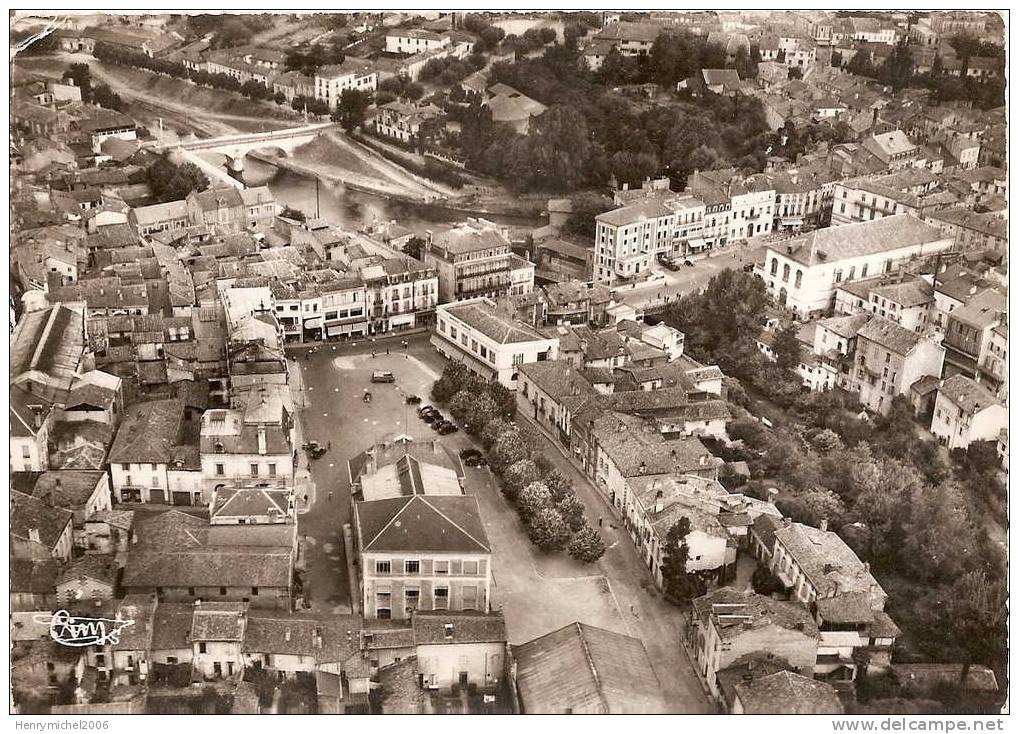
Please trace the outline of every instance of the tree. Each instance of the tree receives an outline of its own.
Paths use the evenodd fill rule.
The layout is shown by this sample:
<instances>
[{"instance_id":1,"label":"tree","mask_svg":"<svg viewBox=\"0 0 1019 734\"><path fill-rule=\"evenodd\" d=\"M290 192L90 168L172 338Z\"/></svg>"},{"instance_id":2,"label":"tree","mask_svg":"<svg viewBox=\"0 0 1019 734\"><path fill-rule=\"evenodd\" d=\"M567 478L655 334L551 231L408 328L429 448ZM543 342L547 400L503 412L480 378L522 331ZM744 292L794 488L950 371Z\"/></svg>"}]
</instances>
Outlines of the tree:
<instances>
[{"instance_id":1,"label":"tree","mask_svg":"<svg viewBox=\"0 0 1019 734\"><path fill-rule=\"evenodd\" d=\"M440 403L445 403L457 393L471 385L475 379L462 362L450 361L444 366L442 375L433 385L431 391L432 399Z\"/></svg>"},{"instance_id":2,"label":"tree","mask_svg":"<svg viewBox=\"0 0 1019 734\"><path fill-rule=\"evenodd\" d=\"M494 470L499 474L512 464L529 456L529 447L517 428L513 426L512 430L502 432L491 447L490 462Z\"/></svg>"},{"instance_id":3,"label":"tree","mask_svg":"<svg viewBox=\"0 0 1019 734\"><path fill-rule=\"evenodd\" d=\"M498 415L498 406L486 391L479 391L475 389L463 389L456 393L449 402L449 410L457 420L466 423L466 428L471 435L478 435L487 423Z\"/></svg>"},{"instance_id":4,"label":"tree","mask_svg":"<svg viewBox=\"0 0 1019 734\"><path fill-rule=\"evenodd\" d=\"M811 444L815 450L822 454L828 454L843 448L842 442L838 435L833 431L829 429L822 429L814 434L810 439Z\"/></svg>"},{"instance_id":5,"label":"tree","mask_svg":"<svg viewBox=\"0 0 1019 734\"><path fill-rule=\"evenodd\" d=\"M585 521L584 514L585 508L583 504L575 494L570 493L555 502L556 509L561 513L569 526L575 532L585 525Z\"/></svg>"},{"instance_id":6,"label":"tree","mask_svg":"<svg viewBox=\"0 0 1019 734\"><path fill-rule=\"evenodd\" d=\"M780 593L784 591L784 587L767 566L762 565L758 565L751 577L751 586L756 593L766 596L776 593Z\"/></svg>"},{"instance_id":7,"label":"tree","mask_svg":"<svg viewBox=\"0 0 1019 734\"><path fill-rule=\"evenodd\" d=\"M801 68L797 67L790 67L787 72L787 76L789 80L799 80L803 78L803 72Z\"/></svg>"},{"instance_id":8,"label":"tree","mask_svg":"<svg viewBox=\"0 0 1019 734\"><path fill-rule=\"evenodd\" d=\"M782 370L794 371L800 363L802 346L797 336L798 329L795 323L789 323L784 325L776 331L772 348L774 352L776 363Z\"/></svg>"},{"instance_id":9,"label":"tree","mask_svg":"<svg viewBox=\"0 0 1019 734\"><path fill-rule=\"evenodd\" d=\"M516 413L517 404L515 392L511 390L502 384L496 381L492 381L487 384L487 393L495 405L495 414L505 419L512 420Z\"/></svg>"},{"instance_id":10,"label":"tree","mask_svg":"<svg viewBox=\"0 0 1019 734\"><path fill-rule=\"evenodd\" d=\"M964 575L954 583L948 596L946 615L955 638L954 642L966 653L960 678L964 683L972 664L979 663L996 666L1005 654L1008 612L1007 607L1007 591L1003 580L999 578L989 578L981 571L973 571Z\"/></svg>"},{"instance_id":11,"label":"tree","mask_svg":"<svg viewBox=\"0 0 1019 734\"><path fill-rule=\"evenodd\" d=\"M662 566L663 585L666 598L674 604L682 605L705 592L704 584L699 578L687 571L689 548L685 540L691 529L690 521L687 517L682 517L668 530L663 548L664 556Z\"/></svg>"},{"instance_id":12,"label":"tree","mask_svg":"<svg viewBox=\"0 0 1019 734\"><path fill-rule=\"evenodd\" d=\"M550 490L554 502L559 502L565 497L574 493L572 482L558 469L552 469L544 474L543 481Z\"/></svg>"},{"instance_id":13,"label":"tree","mask_svg":"<svg viewBox=\"0 0 1019 734\"><path fill-rule=\"evenodd\" d=\"M71 81L76 86L80 89L82 100L86 102L91 101L91 74L89 64L81 63L70 64L68 69L63 74L62 79Z\"/></svg>"},{"instance_id":14,"label":"tree","mask_svg":"<svg viewBox=\"0 0 1019 734\"><path fill-rule=\"evenodd\" d=\"M482 431L481 438L482 443L486 450L490 450L498 439L502 434L512 430L516 430L515 426L506 420L496 418L488 423ZM433 389L433 397L434 395L434 387Z\"/></svg>"},{"instance_id":15,"label":"tree","mask_svg":"<svg viewBox=\"0 0 1019 734\"><path fill-rule=\"evenodd\" d=\"M595 234L595 217L599 214L613 209L614 205L611 198L595 192L585 192L571 198L571 212L566 221L563 229L567 233L586 238L593 238Z\"/></svg>"},{"instance_id":16,"label":"tree","mask_svg":"<svg viewBox=\"0 0 1019 734\"><path fill-rule=\"evenodd\" d=\"M606 549L600 533L585 524L576 531L567 548L569 555L575 559L585 563L592 563L598 560L604 553Z\"/></svg>"},{"instance_id":17,"label":"tree","mask_svg":"<svg viewBox=\"0 0 1019 734\"><path fill-rule=\"evenodd\" d=\"M553 507L551 495L546 485L540 481L533 481L522 489L517 499L517 506L518 514L524 522L528 522L533 516L543 509Z\"/></svg>"},{"instance_id":18,"label":"tree","mask_svg":"<svg viewBox=\"0 0 1019 734\"><path fill-rule=\"evenodd\" d=\"M348 133L359 127L365 122L366 112L372 100L371 92L354 89L344 89L341 95L340 100L333 115L333 120L339 122Z\"/></svg>"},{"instance_id":19,"label":"tree","mask_svg":"<svg viewBox=\"0 0 1019 734\"><path fill-rule=\"evenodd\" d=\"M545 551L555 551L564 549L570 540L570 533L569 528L564 519L558 511L551 506L540 508L528 521L528 535L530 539L536 546Z\"/></svg>"},{"instance_id":20,"label":"tree","mask_svg":"<svg viewBox=\"0 0 1019 734\"><path fill-rule=\"evenodd\" d=\"M511 500L517 500L523 489L538 481L541 477L537 467L531 459L526 458L517 461L507 467L502 476L503 486L503 493Z\"/></svg>"},{"instance_id":21,"label":"tree","mask_svg":"<svg viewBox=\"0 0 1019 734\"><path fill-rule=\"evenodd\" d=\"M784 515L797 522L816 527L820 525L822 521L829 521L834 528L840 526L846 513L846 507L840 498L832 491L819 488L814 488L799 493L780 496L776 503Z\"/></svg>"},{"instance_id":22,"label":"tree","mask_svg":"<svg viewBox=\"0 0 1019 734\"><path fill-rule=\"evenodd\" d=\"M165 153L151 164L146 170L146 181L152 193L153 200L157 203L183 200L192 192L206 189L209 185L209 180L199 168L190 162L179 166L171 162Z\"/></svg>"},{"instance_id":23,"label":"tree","mask_svg":"<svg viewBox=\"0 0 1019 734\"><path fill-rule=\"evenodd\" d=\"M285 204L279 215L284 218L291 219L302 223L306 221L307 217L304 212Z\"/></svg>"},{"instance_id":24,"label":"tree","mask_svg":"<svg viewBox=\"0 0 1019 734\"><path fill-rule=\"evenodd\" d=\"M418 260L423 260L424 249L428 242L423 238L418 236L414 236L409 239L406 244L403 251L408 255Z\"/></svg>"}]
</instances>

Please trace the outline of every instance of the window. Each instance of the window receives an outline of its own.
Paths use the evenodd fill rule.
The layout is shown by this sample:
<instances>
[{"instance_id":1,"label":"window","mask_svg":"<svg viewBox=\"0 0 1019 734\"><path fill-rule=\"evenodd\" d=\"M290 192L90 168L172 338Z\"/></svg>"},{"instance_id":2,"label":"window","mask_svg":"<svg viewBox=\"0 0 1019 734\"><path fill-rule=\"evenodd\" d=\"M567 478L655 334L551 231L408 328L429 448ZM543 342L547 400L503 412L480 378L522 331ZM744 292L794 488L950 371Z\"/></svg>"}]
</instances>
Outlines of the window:
<instances>
[{"instance_id":1,"label":"window","mask_svg":"<svg viewBox=\"0 0 1019 734\"><path fill-rule=\"evenodd\" d=\"M158 465L154 463L153 462L150 466L152 471L158 471Z\"/></svg>"},{"instance_id":2,"label":"window","mask_svg":"<svg viewBox=\"0 0 1019 734\"><path fill-rule=\"evenodd\" d=\"M218 462L215 466L215 472L217 476L223 476L225 472L224 471L224 464Z\"/></svg>"},{"instance_id":3,"label":"window","mask_svg":"<svg viewBox=\"0 0 1019 734\"><path fill-rule=\"evenodd\" d=\"M207 647L205 642L200 642L199 645L199 652L204 655L207 651Z\"/></svg>"},{"instance_id":4,"label":"window","mask_svg":"<svg viewBox=\"0 0 1019 734\"><path fill-rule=\"evenodd\" d=\"M788 263L783 266L783 271L782 278L783 282L787 282L789 278L791 268Z\"/></svg>"},{"instance_id":5,"label":"window","mask_svg":"<svg viewBox=\"0 0 1019 734\"><path fill-rule=\"evenodd\" d=\"M253 586L252 588L251 586L251 596L258 596L258 588L257 586Z\"/></svg>"},{"instance_id":6,"label":"window","mask_svg":"<svg viewBox=\"0 0 1019 734\"><path fill-rule=\"evenodd\" d=\"M259 473L258 470L258 464L252 463L250 466L250 475L253 477L257 477Z\"/></svg>"},{"instance_id":7,"label":"window","mask_svg":"<svg viewBox=\"0 0 1019 734\"><path fill-rule=\"evenodd\" d=\"M449 592L448 587L436 587L434 590L434 608L437 610L441 610L448 609L448 600Z\"/></svg>"},{"instance_id":8,"label":"window","mask_svg":"<svg viewBox=\"0 0 1019 734\"><path fill-rule=\"evenodd\" d=\"M31 458L31 447L28 445L22 445L22 458L27 459Z\"/></svg>"},{"instance_id":9,"label":"window","mask_svg":"<svg viewBox=\"0 0 1019 734\"><path fill-rule=\"evenodd\" d=\"M802 270L797 270L795 277L795 282L794 287L798 289L802 286L802 282L803 274Z\"/></svg>"},{"instance_id":10,"label":"window","mask_svg":"<svg viewBox=\"0 0 1019 734\"><path fill-rule=\"evenodd\" d=\"M271 463L268 465L269 477L277 477L277 466L275 463Z\"/></svg>"},{"instance_id":11,"label":"window","mask_svg":"<svg viewBox=\"0 0 1019 734\"><path fill-rule=\"evenodd\" d=\"M405 608L407 613L409 613L416 609L417 609L420 595L420 591L417 589L406 589L404 593L405 597Z\"/></svg>"},{"instance_id":12,"label":"window","mask_svg":"<svg viewBox=\"0 0 1019 734\"><path fill-rule=\"evenodd\" d=\"M391 574L391 561L376 561L376 574Z\"/></svg>"},{"instance_id":13,"label":"window","mask_svg":"<svg viewBox=\"0 0 1019 734\"><path fill-rule=\"evenodd\" d=\"M520 353L521 354L514 354L512 363L514 367L518 367L524 363L524 354Z\"/></svg>"},{"instance_id":14,"label":"window","mask_svg":"<svg viewBox=\"0 0 1019 734\"><path fill-rule=\"evenodd\" d=\"M227 588L223 586L219 587L219 592L220 596L225 596L227 593Z\"/></svg>"},{"instance_id":15,"label":"window","mask_svg":"<svg viewBox=\"0 0 1019 734\"><path fill-rule=\"evenodd\" d=\"M123 463L125 464L121 464L121 467L122 471L129 471L130 469L130 464L129 464Z\"/></svg>"},{"instance_id":16,"label":"window","mask_svg":"<svg viewBox=\"0 0 1019 734\"><path fill-rule=\"evenodd\" d=\"M404 570L406 574L416 574L420 573L420 561L416 560L407 560L404 565L405 565Z\"/></svg>"},{"instance_id":17,"label":"window","mask_svg":"<svg viewBox=\"0 0 1019 734\"><path fill-rule=\"evenodd\" d=\"M462 567L462 573L465 575L477 575L479 567L478 561L464 561Z\"/></svg>"},{"instance_id":18,"label":"window","mask_svg":"<svg viewBox=\"0 0 1019 734\"><path fill-rule=\"evenodd\" d=\"M448 574L449 570L449 561L438 561L438 560L434 562L434 573L438 575Z\"/></svg>"},{"instance_id":19,"label":"window","mask_svg":"<svg viewBox=\"0 0 1019 734\"><path fill-rule=\"evenodd\" d=\"M462 609L467 610L474 610L478 608L478 588L475 586L465 586L462 590Z\"/></svg>"}]
</instances>

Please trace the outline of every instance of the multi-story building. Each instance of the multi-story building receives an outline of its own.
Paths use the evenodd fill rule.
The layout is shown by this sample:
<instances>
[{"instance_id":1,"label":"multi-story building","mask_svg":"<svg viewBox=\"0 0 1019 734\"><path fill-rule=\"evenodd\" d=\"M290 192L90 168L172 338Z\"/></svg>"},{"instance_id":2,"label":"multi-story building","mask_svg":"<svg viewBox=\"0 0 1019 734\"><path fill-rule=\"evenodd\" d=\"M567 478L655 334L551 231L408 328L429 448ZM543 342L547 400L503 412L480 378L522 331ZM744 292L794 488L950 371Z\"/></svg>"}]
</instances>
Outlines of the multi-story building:
<instances>
[{"instance_id":1,"label":"multi-story building","mask_svg":"<svg viewBox=\"0 0 1019 734\"><path fill-rule=\"evenodd\" d=\"M867 136L862 142L862 148L874 156L891 172L912 166L920 152L920 148L901 130L896 129L891 131Z\"/></svg>"},{"instance_id":2,"label":"multi-story building","mask_svg":"<svg viewBox=\"0 0 1019 734\"><path fill-rule=\"evenodd\" d=\"M356 536L363 614L368 619L409 619L414 611L490 611L491 547L481 519L478 501L474 496L428 496L416 495L354 503L354 528Z\"/></svg>"},{"instance_id":3,"label":"multi-story building","mask_svg":"<svg viewBox=\"0 0 1019 734\"><path fill-rule=\"evenodd\" d=\"M418 105L405 103L396 99L378 108L377 114L373 121L374 130L378 135L398 140L404 143L410 144L419 142L422 124L430 120L438 120L442 114L442 110L432 104Z\"/></svg>"},{"instance_id":4,"label":"multi-story building","mask_svg":"<svg viewBox=\"0 0 1019 734\"><path fill-rule=\"evenodd\" d=\"M369 313L368 292L364 281L357 277L336 277L338 278L316 284L317 298L314 299L314 305L321 305L322 327L327 337L351 336L364 334L368 332Z\"/></svg>"},{"instance_id":5,"label":"multi-story building","mask_svg":"<svg viewBox=\"0 0 1019 734\"><path fill-rule=\"evenodd\" d=\"M620 208L596 216L594 271L596 280L609 283L622 279L634 279L649 274L656 259L686 254L705 245L702 237L705 212L705 203L693 197L656 193L646 198L636 200Z\"/></svg>"},{"instance_id":6,"label":"multi-story building","mask_svg":"<svg viewBox=\"0 0 1019 734\"><path fill-rule=\"evenodd\" d=\"M228 231L238 231L248 229L263 229L271 226L276 214L275 199L269 187L261 186L241 190L231 187L215 188L200 192L193 192L185 199L189 220L192 225L208 225Z\"/></svg>"},{"instance_id":7,"label":"multi-story building","mask_svg":"<svg viewBox=\"0 0 1019 734\"><path fill-rule=\"evenodd\" d=\"M857 394L858 399L867 409L879 413L887 413L894 397L898 395L907 395L912 384L926 375L940 377L945 357L945 349L935 341L922 336L878 315L861 327L857 333L853 367L850 372L847 389Z\"/></svg>"},{"instance_id":8,"label":"multi-story building","mask_svg":"<svg viewBox=\"0 0 1019 734\"><path fill-rule=\"evenodd\" d=\"M766 565L789 592L793 601L811 609L820 634L814 671L816 677L838 685L855 679L859 664L857 654L868 653L870 668L879 669L889 666L891 649L900 631L883 609L887 595L870 572L869 564L862 562L848 545L835 533L828 530L826 520L817 528L762 514L755 522L750 535L752 553Z\"/></svg>"},{"instance_id":9,"label":"multi-story building","mask_svg":"<svg viewBox=\"0 0 1019 734\"><path fill-rule=\"evenodd\" d=\"M294 479L294 449L292 441L293 419L278 400L262 400L255 394L249 394L247 407L243 410L229 409L208 410L203 414L201 424L201 452L203 499L206 504L210 503L214 493L218 489L244 487L292 487Z\"/></svg>"},{"instance_id":10,"label":"multi-story building","mask_svg":"<svg viewBox=\"0 0 1019 734\"><path fill-rule=\"evenodd\" d=\"M457 303L440 305L437 309L437 326L431 341L438 351L449 359L462 362L473 372L487 379L493 379L512 389L516 387L518 369L522 364L558 359L559 338L544 336L531 327L501 312L494 302L485 297Z\"/></svg>"},{"instance_id":11,"label":"multi-story building","mask_svg":"<svg viewBox=\"0 0 1019 734\"><path fill-rule=\"evenodd\" d=\"M929 327L928 315L934 303L934 287L922 277L911 274L872 278L840 284L836 289L834 313L838 315L851 315L861 313L870 313L883 317L919 334L926 333Z\"/></svg>"},{"instance_id":12,"label":"multi-story building","mask_svg":"<svg viewBox=\"0 0 1019 734\"><path fill-rule=\"evenodd\" d=\"M315 97L326 102L330 108L334 108L339 102L343 92L348 89L371 93L378 87L378 75L367 60L348 57L340 64L327 65L319 68L314 75L315 91Z\"/></svg>"},{"instance_id":13,"label":"multi-story building","mask_svg":"<svg viewBox=\"0 0 1019 734\"><path fill-rule=\"evenodd\" d=\"M835 183L831 219L832 226L872 220L891 215L907 213L920 218L956 200L938 189L941 178L926 169L910 168L904 170L879 176L865 176Z\"/></svg>"},{"instance_id":14,"label":"multi-story building","mask_svg":"<svg viewBox=\"0 0 1019 734\"><path fill-rule=\"evenodd\" d=\"M1004 405L986 387L963 375L955 375L943 381L937 391L931 425L931 432L950 449L965 449L974 441L997 441L1002 430L1007 430L1008 412Z\"/></svg>"},{"instance_id":15,"label":"multi-story building","mask_svg":"<svg viewBox=\"0 0 1019 734\"><path fill-rule=\"evenodd\" d=\"M997 212L976 213L964 207L953 207L936 211L926 215L925 220L943 231L946 235L954 238L959 249L976 251L991 250L1007 257L1008 243L1008 223L1006 217Z\"/></svg>"},{"instance_id":16,"label":"multi-story building","mask_svg":"<svg viewBox=\"0 0 1019 734\"><path fill-rule=\"evenodd\" d=\"M470 220L465 223L433 235L424 253L424 263L438 274L440 301L445 303L484 296L494 298L507 294L517 295L530 292L533 288L534 264L513 254L506 230L484 220Z\"/></svg>"},{"instance_id":17,"label":"multi-story building","mask_svg":"<svg viewBox=\"0 0 1019 734\"><path fill-rule=\"evenodd\" d=\"M749 238L770 232L773 225L776 193L768 177L754 176L743 178L736 169L722 169L703 172L695 172L688 182L688 188L694 196L704 201L706 208L703 238L711 245Z\"/></svg>"},{"instance_id":18,"label":"multi-story building","mask_svg":"<svg viewBox=\"0 0 1019 734\"><path fill-rule=\"evenodd\" d=\"M184 401L179 399L147 401L130 406L126 411L108 457L113 495L116 502L133 502L186 505L201 504L203 499L200 483L192 482L187 479L200 480L198 447L192 443L191 434L186 425ZM177 482L171 482L171 474L178 471Z\"/></svg>"},{"instance_id":19,"label":"multi-story building","mask_svg":"<svg viewBox=\"0 0 1019 734\"><path fill-rule=\"evenodd\" d=\"M398 54L414 54L446 48L451 42L451 36L447 33L439 33L420 28L412 28L408 29L396 29L386 34L386 52Z\"/></svg>"},{"instance_id":20,"label":"multi-story building","mask_svg":"<svg viewBox=\"0 0 1019 734\"><path fill-rule=\"evenodd\" d=\"M697 668L712 695L717 699L722 698L717 673L741 660L772 656L780 658L796 671L809 677L813 675L817 660L820 635L817 625L805 608L797 604L777 600L751 592L741 592L729 587L723 587L693 600L687 628L687 636Z\"/></svg>"},{"instance_id":21,"label":"multi-story building","mask_svg":"<svg viewBox=\"0 0 1019 734\"><path fill-rule=\"evenodd\" d=\"M832 305L835 288L842 282L891 272L898 266L950 250L954 243L953 239L945 236L936 228L908 215L895 215L877 220L821 229L775 244L767 245L765 264L754 271L763 278L769 291L780 305L787 307L799 318L828 311Z\"/></svg>"},{"instance_id":22,"label":"multi-story building","mask_svg":"<svg viewBox=\"0 0 1019 734\"><path fill-rule=\"evenodd\" d=\"M945 358L946 375L964 374L986 385L993 392L1002 396L1007 390L1007 296L992 288L974 294L967 302L947 315L945 332L943 343L947 351Z\"/></svg>"},{"instance_id":23,"label":"multi-story building","mask_svg":"<svg viewBox=\"0 0 1019 734\"><path fill-rule=\"evenodd\" d=\"M614 22L605 26L593 36L591 43L593 48L585 49L585 58L590 68L595 69L599 67L610 49L616 49L621 55L631 57L645 55L649 53L654 42L662 30L661 26L648 23L620 22Z\"/></svg>"},{"instance_id":24,"label":"multi-story building","mask_svg":"<svg viewBox=\"0 0 1019 734\"><path fill-rule=\"evenodd\" d=\"M374 334L429 325L434 322L434 316L439 296L439 282L436 270L410 257L387 259L360 269L360 276L365 286L369 332Z\"/></svg>"}]
</instances>

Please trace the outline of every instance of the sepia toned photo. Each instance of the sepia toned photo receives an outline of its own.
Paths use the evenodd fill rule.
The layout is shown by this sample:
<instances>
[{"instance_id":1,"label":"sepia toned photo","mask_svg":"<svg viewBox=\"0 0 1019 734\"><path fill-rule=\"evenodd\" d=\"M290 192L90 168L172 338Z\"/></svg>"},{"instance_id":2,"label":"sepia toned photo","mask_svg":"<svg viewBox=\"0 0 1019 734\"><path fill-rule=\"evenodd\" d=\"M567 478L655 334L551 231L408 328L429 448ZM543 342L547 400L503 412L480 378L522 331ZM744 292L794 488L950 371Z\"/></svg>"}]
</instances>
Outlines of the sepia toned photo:
<instances>
[{"instance_id":1,"label":"sepia toned photo","mask_svg":"<svg viewBox=\"0 0 1019 734\"><path fill-rule=\"evenodd\" d=\"M207 10L10 11L9 710L13 727L124 728L127 715L198 715L202 730L256 725L213 715L813 715L811 729L929 727L946 716L980 731L1001 731L1008 708L1008 335L1007 10L341 10ZM675 722L738 729L721 718Z\"/></svg>"}]
</instances>

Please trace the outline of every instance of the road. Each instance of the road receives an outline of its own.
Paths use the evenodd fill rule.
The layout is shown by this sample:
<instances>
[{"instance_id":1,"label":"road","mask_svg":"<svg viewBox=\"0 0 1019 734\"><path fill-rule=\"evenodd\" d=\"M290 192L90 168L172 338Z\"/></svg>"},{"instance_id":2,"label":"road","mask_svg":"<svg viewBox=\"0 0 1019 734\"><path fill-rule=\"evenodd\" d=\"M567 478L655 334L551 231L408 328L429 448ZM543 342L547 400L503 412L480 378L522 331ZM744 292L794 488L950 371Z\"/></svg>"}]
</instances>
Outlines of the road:
<instances>
[{"instance_id":1,"label":"road","mask_svg":"<svg viewBox=\"0 0 1019 734\"><path fill-rule=\"evenodd\" d=\"M692 267L682 265L678 271L671 271L656 263L653 267L663 277L644 285L638 284L635 288L621 287L614 291L613 296L629 305L641 308L651 308L662 305L668 301L700 290L705 287L712 277L727 268L743 269L746 265L763 262L766 242L761 238L744 245L732 245L713 251L707 256L691 259Z\"/></svg>"}]
</instances>

